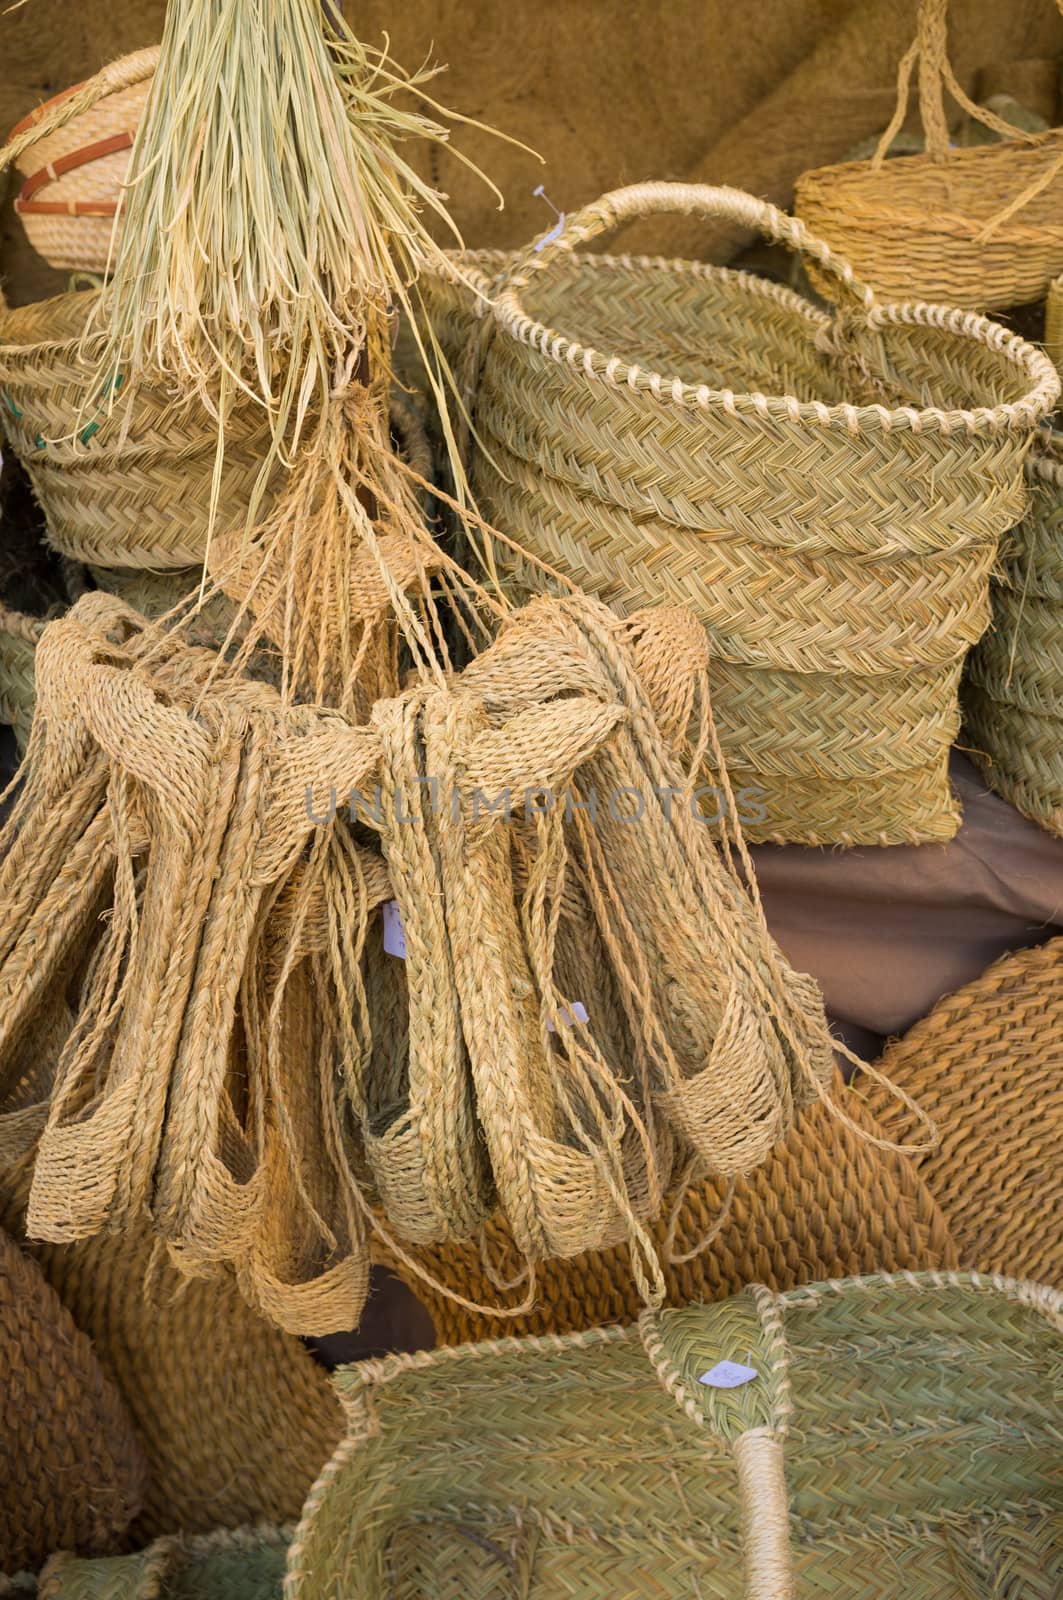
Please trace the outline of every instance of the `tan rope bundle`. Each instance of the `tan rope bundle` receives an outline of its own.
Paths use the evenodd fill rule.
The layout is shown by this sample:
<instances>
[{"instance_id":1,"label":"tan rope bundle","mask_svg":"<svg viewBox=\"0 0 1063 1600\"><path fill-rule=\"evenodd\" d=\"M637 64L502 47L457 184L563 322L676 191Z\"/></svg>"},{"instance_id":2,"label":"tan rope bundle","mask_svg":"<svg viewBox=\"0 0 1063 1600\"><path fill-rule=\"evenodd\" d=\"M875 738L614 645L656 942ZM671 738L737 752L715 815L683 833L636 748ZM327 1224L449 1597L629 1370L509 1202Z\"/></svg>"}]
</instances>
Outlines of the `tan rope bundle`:
<instances>
[{"instance_id":1,"label":"tan rope bundle","mask_svg":"<svg viewBox=\"0 0 1063 1600\"><path fill-rule=\"evenodd\" d=\"M1063 368L1063 275L1053 279L1048 288L1045 305L1045 343L1046 351L1058 369Z\"/></svg>"},{"instance_id":2,"label":"tan rope bundle","mask_svg":"<svg viewBox=\"0 0 1063 1600\"><path fill-rule=\"evenodd\" d=\"M1022 464L1031 430L1055 402L1057 381L1043 355L984 319L918 304L880 306L841 260L792 219L738 191L651 183L614 193L569 220L557 238L519 258L462 258L463 283L432 278L427 292L441 341L456 365L464 357L470 416L469 479L481 511L506 538L491 542L488 555L523 588L543 588L543 564L624 612L650 604L690 605L706 623L713 660L713 699L721 742L749 838L822 843L896 843L948 838L959 823L947 782L947 755L959 726L958 683L964 655L987 625L989 577L1001 537L1025 507ZM578 255L577 247L632 217L670 210L733 217L798 250L848 287L859 308L830 318L782 286L705 265Z\"/></svg>"},{"instance_id":3,"label":"tan rope bundle","mask_svg":"<svg viewBox=\"0 0 1063 1600\"><path fill-rule=\"evenodd\" d=\"M844 1594L848 1600L930 1600L999 1594L1018 1581L1025 1600L1053 1600L1063 1579L1063 1523L1058 1500L1058 1374L1063 1307L1059 1293L1008 1278L928 1272L849 1278L775 1293L759 1285L720 1303L644 1313L636 1326L520 1340L508 1339L358 1364L336 1377L348 1414L348 1434L311 1493L290 1547L286 1587L289 1600L498 1597L658 1600L792 1600L801 1594Z\"/></svg>"},{"instance_id":4,"label":"tan rope bundle","mask_svg":"<svg viewBox=\"0 0 1063 1600\"><path fill-rule=\"evenodd\" d=\"M2 1451L4 1492L0 1500L0 1568L8 1573L39 1566L52 1551L65 1545L106 1554L115 1550L142 1503L146 1467L122 1398L100 1364L89 1340L77 1328L34 1262L23 1255L8 1234L0 1232L0 1441Z\"/></svg>"},{"instance_id":5,"label":"tan rope bundle","mask_svg":"<svg viewBox=\"0 0 1063 1600\"><path fill-rule=\"evenodd\" d=\"M993 578L993 625L969 657L964 695L965 740L991 788L1048 831L1063 835L1063 645L1059 626L1063 613L1063 449L1059 435L1045 428L1039 434L1025 466L1031 495L1028 512L1013 534L1001 566Z\"/></svg>"},{"instance_id":6,"label":"tan rope bundle","mask_svg":"<svg viewBox=\"0 0 1063 1600\"><path fill-rule=\"evenodd\" d=\"M0 606L0 721L13 727L19 749L23 750L28 740L32 721L35 694L34 685L34 662L36 643L42 625L39 620Z\"/></svg>"},{"instance_id":7,"label":"tan rope bundle","mask_svg":"<svg viewBox=\"0 0 1063 1600\"><path fill-rule=\"evenodd\" d=\"M958 82L947 57L947 0L921 0L916 38L899 66L897 110L873 158L805 172L796 185L794 212L888 301L917 299L982 311L1042 300L1051 280L1063 270L1063 225L1059 217L1063 188L1063 128L1033 135L971 101ZM912 74L917 62L925 153L886 160L886 154L905 117ZM945 89L965 113L1000 136L1001 142L956 148L951 145L944 104ZM839 282L812 265L809 271L816 288L830 299L837 298Z\"/></svg>"},{"instance_id":8,"label":"tan rope bundle","mask_svg":"<svg viewBox=\"0 0 1063 1600\"><path fill-rule=\"evenodd\" d=\"M37 1149L27 1222L32 1236L61 1242L126 1228L146 1209L184 1271L234 1264L247 1297L288 1330L325 1333L356 1322L367 1284L371 1200L382 1202L389 1234L420 1244L474 1237L497 1197L527 1261L634 1239L636 1273L645 1294L660 1280L644 1224L658 1215L676 1160L731 1174L752 1169L790 1125L794 1106L827 1091L832 1048L817 990L774 949L731 833L719 855L673 749L707 711L704 633L684 614L619 622L592 600L540 601L517 616L464 672L378 701L370 725L289 701L99 593L86 596L38 644L38 710L21 789L3 839L0 885L9 912L0 959L0 1060L17 1047L52 982L103 909ZM366 944L380 934L375 909L395 898L408 936L406 985L384 1011L385 1038L405 1007L408 1044L383 1067L369 997L380 985ZM645 796L646 824L589 826L584 807L597 784L611 812L613 792ZM558 796L507 827L497 797L509 792ZM336 797L370 794L375 780L383 793L379 813L343 817ZM586 920L606 970L590 972L578 954ZM404 574L384 563L375 604L384 609ZM421 793L420 828L405 809Z\"/></svg>"},{"instance_id":9,"label":"tan rope bundle","mask_svg":"<svg viewBox=\"0 0 1063 1600\"><path fill-rule=\"evenodd\" d=\"M53 267L101 274L107 270L113 230L133 144L159 54L157 47L148 47L108 64L100 73L38 107L12 130L5 155L24 180L15 201L15 211L33 248Z\"/></svg>"}]
</instances>

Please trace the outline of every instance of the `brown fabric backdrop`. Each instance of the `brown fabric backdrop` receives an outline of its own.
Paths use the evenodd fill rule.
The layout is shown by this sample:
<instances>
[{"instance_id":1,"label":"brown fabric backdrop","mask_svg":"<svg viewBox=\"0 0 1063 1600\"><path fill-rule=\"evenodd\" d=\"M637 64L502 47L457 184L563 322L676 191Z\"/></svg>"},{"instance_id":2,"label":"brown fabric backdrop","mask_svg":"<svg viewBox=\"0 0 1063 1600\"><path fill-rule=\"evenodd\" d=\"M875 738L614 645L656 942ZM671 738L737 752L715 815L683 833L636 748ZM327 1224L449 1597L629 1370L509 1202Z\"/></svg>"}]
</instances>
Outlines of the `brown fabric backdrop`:
<instances>
[{"instance_id":1,"label":"brown fabric backdrop","mask_svg":"<svg viewBox=\"0 0 1063 1600\"><path fill-rule=\"evenodd\" d=\"M462 133L462 147L492 172L505 196L505 211L444 152L436 168L470 244L516 246L530 239L550 218L532 191L542 181L556 206L571 211L612 186L647 178L696 178L734 183L785 204L803 167L837 158L861 138L882 128L892 107L896 64L913 31L916 0L672 0L405 0L348 0L347 11L370 42L389 29L396 60L415 67L429 54L450 68L435 86L443 100L528 142L546 158L546 165L469 129ZM159 38L164 0L28 0L20 11L0 15L0 130L5 130L41 100L94 71L105 60ZM1063 47L1063 24L1052 0L952 0L952 54L960 78L972 89L980 67L1028 57L1058 56ZM664 220L626 230L624 248L725 259L743 241L731 232ZM12 301L34 298L63 286L26 248L8 207L3 217L0 262Z\"/></svg>"}]
</instances>

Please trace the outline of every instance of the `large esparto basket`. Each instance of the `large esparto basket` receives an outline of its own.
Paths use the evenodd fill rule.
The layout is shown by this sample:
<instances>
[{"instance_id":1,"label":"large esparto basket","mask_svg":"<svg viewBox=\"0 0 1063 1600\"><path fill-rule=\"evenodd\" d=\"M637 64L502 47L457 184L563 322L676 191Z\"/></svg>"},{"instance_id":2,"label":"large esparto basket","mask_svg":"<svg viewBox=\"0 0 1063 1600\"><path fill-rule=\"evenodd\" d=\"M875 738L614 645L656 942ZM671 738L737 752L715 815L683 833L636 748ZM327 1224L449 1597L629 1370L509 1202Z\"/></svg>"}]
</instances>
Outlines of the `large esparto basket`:
<instances>
[{"instance_id":1,"label":"large esparto basket","mask_svg":"<svg viewBox=\"0 0 1063 1600\"><path fill-rule=\"evenodd\" d=\"M1060 1158L1063 1123L1063 938L1035 948L1011 953L996 961L978 980L943 998L925 1018L887 1048L879 1064L891 1081L907 1092L936 1123L942 1138L938 1147L913 1158L921 1176L940 1207L964 1265L985 1272L1013 1271L1063 1290L1063 1162ZM870 1110L881 1115L891 1137L904 1137L895 1101L874 1083L866 1089Z\"/></svg>"},{"instance_id":2,"label":"large esparto basket","mask_svg":"<svg viewBox=\"0 0 1063 1600\"><path fill-rule=\"evenodd\" d=\"M964 699L966 743L992 789L1045 829L1063 837L1063 435L1043 430L1026 461L1031 500L1026 516L1005 547L1005 557L992 585L993 625L969 657Z\"/></svg>"},{"instance_id":3,"label":"large esparto basket","mask_svg":"<svg viewBox=\"0 0 1063 1600\"><path fill-rule=\"evenodd\" d=\"M102 1560L81 1559L66 1551L50 1559L35 1584L27 1580L11 1586L11 1595L37 1596L39 1600L281 1600L285 1564L291 1529L263 1525L234 1530L223 1530L204 1535L167 1537L134 1554ZM0 1577L0 1598L8 1594Z\"/></svg>"},{"instance_id":4,"label":"large esparto basket","mask_svg":"<svg viewBox=\"0 0 1063 1600\"><path fill-rule=\"evenodd\" d=\"M207 548L218 426L197 398L177 398L166 386L138 383L131 406L101 393L94 404L88 404L87 379L101 355L104 334L82 337L100 291L90 289L0 313L0 417L6 437L27 472L46 519L49 538L60 553L83 563L104 567L186 568L201 565ZM245 397L236 403L227 420L216 535L220 536L244 524L269 448L269 422L264 410ZM124 375L117 373L111 383L119 391Z\"/></svg>"},{"instance_id":5,"label":"large esparto basket","mask_svg":"<svg viewBox=\"0 0 1063 1600\"><path fill-rule=\"evenodd\" d=\"M781 1292L811 1281L883 1271L914 1271L958 1266L956 1250L938 1206L912 1163L867 1141L819 1102L798 1112L792 1132L754 1173L737 1180L730 1195L725 1181L703 1178L690 1188L676 1214L672 1238L665 1218L652 1234L664 1264L669 1305L722 1299L757 1281ZM633 1280L626 1245L536 1266L537 1304L527 1316L504 1319L481 1315L433 1288L401 1262L383 1257L430 1311L438 1345L454 1345L511 1334L570 1333L609 1323L634 1322L642 1307ZM438 1284L479 1306L489 1304L498 1292L485 1270L485 1252L473 1245L449 1245L422 1254L421 1261ZM504 1223L497 1218L485 1229L484 1242L494 1277L512 1281L522 1265ZM853 1103L839 1079L834 1094L849 1111ZM882 1132L855 1102L869 1133Z\"/></svg>"},{"instance_id":6,"label":"large esparto basket","mask_svg":"<svg viewBox=\"0 0 1063 1600\"><path fill-rule=\"evenodd\" d=\"M843 163L805 172L796 184L794 210L812 231L852 264L858 275L886 299L940 301L981 312L1042 300L1051 280L1063 270L1063 128L1037 134L1023 132L971 101L957 82L946 56L946 0L921 0L917 38L901 64L897 112L873 159ZM905 113L912 68L919 59L920 107L926 143L925 153L886 159L886 153ZM956 148L950 142L944 107L944 87L969 115L1003 136L999 143ZM817 290L832 300L842 285L812 263L809 276Z\"/></svg>"},{"instance_id":7,"label":"large esparto basket","mask_svg":"<svg viewBox=\"0 0 1063 1600\"><path fill-rule=\"evenodd\" d=\"M790 1600L821 1595L856 1600L1057 1600L1063 1584L1063 1507L1060 1503L1059 1373L1063 1354L1063 1299L1048 1289L1007 1279L927 1273L838 1280L775 1294L759 1285L719 1304L643 1313L637 1326L540 1339L506 1340L360 1364L337 1375L349 1416L348 1436L311 1494L289 1553L286 1600L510 1600L620 1600ZM753 1372L750 1381L726 1388L700 1381L726 1361Z\"/></svg>"},{"instance_id":8,"label":"large esparto basket","mask_svg":"<svg viewBox=\"0 0 1063 1600\"><path fill-rule=\"evenodd\" d=\"M0 1234L0 1571L15 1572L24 1567L37 1568L54 1549L68 1547L103 1553L121 1548L122 1535L141 1506L146 1465L121 1395L100 1365L90 1340L78 1329L36 1265L5 1232Z\"/></svg>"},{"instance_id":9,"label":"large esparto basket","mask_svg":"<svg viewBox=\"0 0 1063 1600\"><path fill-rule=\"evenodd\" d=\"M31 246L54 268L99 273L106 271L113 228L133 144L158 58L157 45L128 55L108 65L102 72L36 108L11 131L8 144L18 141L19 152L13 164L23 180L14 204Z\"/></svg>"},{"instance_id":10,"label":"large esparto basket","mask_svg":"<svg viewBox=\"0 0 1063 1600\"><path fill-rule=\"evenodd\" d=\"M1032 429L1058 396L1059 379L1044 354L982 318L923 304L883 306L799 222L737 190L648 183L609 194L569 221L557 238L518 261L471 256L425 290L445 349L465 368L472 427L469 477L481 511L505 536L623 612L658 603L689 605L703 618L711 642L714 709L748 837L816 843L914 843L951 837L959 822L946 777L948 751L959 725L958 686L964 655L987 624L989 577L1001 537L1025 509L1022 462ZM732 218L788 244L845 281L860 308L831 318L788 289L739 272L693 263L574 254L577 246L634 217L672 210ZM498 567L531 588L548 581L534 564L496 540Z\"/></svg>"}]
</instances>

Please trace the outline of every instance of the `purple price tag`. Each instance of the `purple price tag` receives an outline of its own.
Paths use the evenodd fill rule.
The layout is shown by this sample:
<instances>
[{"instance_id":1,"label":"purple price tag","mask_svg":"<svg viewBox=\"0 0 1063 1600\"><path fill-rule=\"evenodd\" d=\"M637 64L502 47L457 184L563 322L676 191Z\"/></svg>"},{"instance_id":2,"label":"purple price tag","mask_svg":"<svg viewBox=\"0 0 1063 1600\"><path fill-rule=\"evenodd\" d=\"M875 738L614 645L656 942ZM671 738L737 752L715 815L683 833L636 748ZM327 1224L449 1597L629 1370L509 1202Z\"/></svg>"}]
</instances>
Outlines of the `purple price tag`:
<instances>
[{"instance_id":1,"label":"purple price tag","mask_svg":"<svg viewBox=\"0 0 1063 1600\"><path fill-rule=\"evenodd\" d=\"M741 1387L758 1377L758 1370L740 1363L724 1360L699 1377L700 1384L718 1388L729 1389Z\"/></svg>"},{"instance_id":2,"label":"purple price tag","mask_svg":"<svg viewBox=\"0 0 1063 1600\"><path fill-rule=\"evenodd\" d=\"M560 1017L562 1025L568 1029L579 1023L589 1023L589 1017L588 1013L582 1002L575 1001L570 1008L561 1008ZM548 1019L547 1028L549 1032L557 1032L553 1021Z\"/></svg>"},{"instance_id":3,"label":"purple price tag","mask_svg":"<svg viewBox=\"0 0 1063 1600\"><path fill-rule=\"evenodd\" d=\"M383 945L386 953L403 960L407 958L406 942L399 907L397 901L391 900L383 904Z\"/></svg>"}]
</instances>

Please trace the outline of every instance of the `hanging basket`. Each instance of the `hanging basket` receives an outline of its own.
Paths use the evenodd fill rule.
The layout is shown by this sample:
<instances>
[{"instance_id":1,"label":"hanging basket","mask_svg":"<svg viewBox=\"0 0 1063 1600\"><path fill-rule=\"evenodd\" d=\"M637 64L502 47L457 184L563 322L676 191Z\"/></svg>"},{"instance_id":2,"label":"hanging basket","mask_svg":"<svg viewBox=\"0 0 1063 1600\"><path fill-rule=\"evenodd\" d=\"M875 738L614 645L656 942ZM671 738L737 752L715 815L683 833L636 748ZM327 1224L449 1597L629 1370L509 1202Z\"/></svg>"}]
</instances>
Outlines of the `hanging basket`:
<instances>
[{"instance_id":1,"label":"hanging basket","mask_svg":"<svg viewBox=\"0 0 1063 1600\"><path fill-rule=\"evenodd\" d=\"M49 538L59 553L92 566L165 570L201 566L207 549L218 438L217 425L196 396L178 400L167 386L139 382L131 406L120 399L124 374L114 374L112 390L89 405L85 382L102 347L103 335L82 339L100 291L75 292L0 314L0 417L6 437L27 472L46 519ZM269 451L270 430L265 411L243 396L227 418L215 537L244 525Z\"/></svg>"},{"instance_id":2,"label":"hanging basket","mask_svg":"<svg viewBox=\"0 0 1063 1600\"><path fill-rule=\"evenodd\" d=\"M947 0L921 0L917 38L901 63L897 112L871 160L848 162L807 172L796 183L794 211L811 231L830 245L886 300L939 302L979 312L1042 300L1052 279L1063 270L1063 129L1026 134L969 99L958 83L946 55ZM919 62L920 108L926 147L923 154L885 159L905 114L912 69ZM946 88L967 114L1002 137L998 143L958 148L951 146L943 103ZM836 301L845 286L813 263L808 270L816 290Z\"/></svg>"},{"instance_id":3,"label":"hanging basket","mask_svg":"<svg viewBox=\"0 0 1063 1600\"><path fill-rule=\"evenodd\" d=\"M13 206L32 247L54 268L103 274L108 264L114 220L119 209L131 151L159 56L158 47L151 47L119 59L89 81L77 85L35 109L10 132L9 145L17 144L19 152L13 163L22 181Z\"/></svg>"},{"instance_id":4,"label":"hanging basket","mask_svg":"<svg viewBox=\"0 0 1063 1600\"><path fill-rule=\"evenodd\" d=\"M407 1600L518 1595L527 1600L579 1594L581 1600L788 1600L805 1595L989 1600L1021 1585L1022 1600L1055 1600L1063 1584L1063 1518L1058 1499L1058 1371L1063 1352L1063 1298L1036 1285L956 1274L927 1273L837 1280L776 1294L759 1285L718 1304L644 1313L637 1325L541 1339L507 1340L359 1364L336 1378L348 1412L348 1436L313 1490L289 1551L286 1600Z\"/></svg>"},{"instance_id":5,"label":"hanging basket","mask_svg":"<svg viewBox=\"0 0 1063 1600\"><path fill-rule=\"evenodd\" d=\"M1058 377L1044 355L988 321L925 305L882 306L802 224L736 190L648 183L608 195L568 221L560 236L515 261L472 257L427 288L440 339L455 363L465 359L471 432L468 477L485 518L532 556L625 612L658 602L691 606L706 624L713 660L713 706L747 837L812 843L914 843L951 837L959 822L947 779L948 751L959 725L958 686L964 655L987 624L989 579L1000 539L1025 508L1022 463L1032 429L1058 396ZM861 307L832 318L780 285L712 266L574 253L627 220L668 211L734 219L794 248L839 278ZM494 560L519 586L543 586L543 570L498 540Z\"/></svg>"},{"instance_id":6,"label":"hanging basket","mask_svg":"<svg viewBox=\"0 0 1063 1600\"><path fill-rule=\"evenodd\" d=\"M1045 431L1039 436L1026 464L1031 500L1026 517L1015 530L993 585L993 625L969 658L964 700L966 741L991 788L1048 831L1063 836L1063 492L1063 436Z\"/></svg>"}]
</instances>

